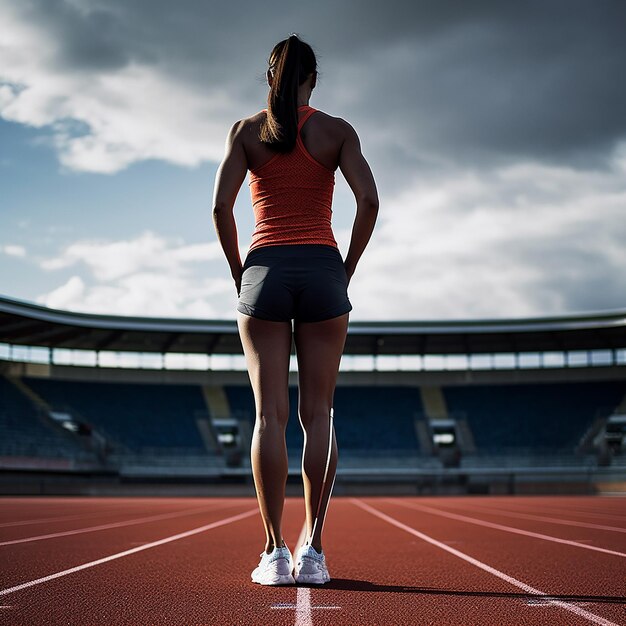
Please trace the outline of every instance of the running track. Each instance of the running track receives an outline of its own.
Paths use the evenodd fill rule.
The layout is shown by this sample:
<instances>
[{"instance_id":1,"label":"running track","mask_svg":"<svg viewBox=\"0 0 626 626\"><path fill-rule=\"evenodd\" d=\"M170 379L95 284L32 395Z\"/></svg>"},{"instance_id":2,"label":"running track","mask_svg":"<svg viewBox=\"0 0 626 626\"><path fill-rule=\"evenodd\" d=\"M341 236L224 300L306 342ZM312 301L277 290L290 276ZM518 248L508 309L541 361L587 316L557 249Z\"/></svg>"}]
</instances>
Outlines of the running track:
<instances>
[{"instance_id":1,"label":"running track","mask_svg":"<svg viewBox=\"0 0 626 626\"><path fill-rule=\"evenodd\" d=\"M324 587L261 587L249 581L264 544L256 500L248 498L0 498L0 624L69 624L92 625L132 624L351 625L533 625L626 624L626 497L334 498L331 503L325 529L325 549L332 581ZM286 501L283 534L292 551L300 539L304 517L303 501L291 498Z\"/></svg>"}]
</instances>

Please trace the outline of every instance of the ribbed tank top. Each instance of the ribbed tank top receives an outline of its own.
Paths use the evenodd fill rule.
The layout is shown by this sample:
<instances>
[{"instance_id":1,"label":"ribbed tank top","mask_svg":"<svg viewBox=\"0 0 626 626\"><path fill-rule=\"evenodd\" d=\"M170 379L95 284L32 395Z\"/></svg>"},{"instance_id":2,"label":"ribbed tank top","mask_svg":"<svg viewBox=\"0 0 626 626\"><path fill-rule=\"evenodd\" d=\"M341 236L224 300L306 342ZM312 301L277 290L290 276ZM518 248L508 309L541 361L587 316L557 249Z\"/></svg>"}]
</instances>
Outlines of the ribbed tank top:
<instances>
[{"instance_id":1,"label":"ribbed tank top","mask_svg":"<svg viewBox=\"0 0 626 626\"><path fill-rule=\"evenodd\" d=\"M305 104L297 109L305 111L298 123L296 145L291 152L277 154L260 167L250 171L249 183L255 220L255 228L249 250L262 246L296 244L323 244L338 247L331 228L332 200L335 181L334 172L315 160L305 148L300 135L300 131L305 122L317 110Z\"/></svg>"}]
</instances>

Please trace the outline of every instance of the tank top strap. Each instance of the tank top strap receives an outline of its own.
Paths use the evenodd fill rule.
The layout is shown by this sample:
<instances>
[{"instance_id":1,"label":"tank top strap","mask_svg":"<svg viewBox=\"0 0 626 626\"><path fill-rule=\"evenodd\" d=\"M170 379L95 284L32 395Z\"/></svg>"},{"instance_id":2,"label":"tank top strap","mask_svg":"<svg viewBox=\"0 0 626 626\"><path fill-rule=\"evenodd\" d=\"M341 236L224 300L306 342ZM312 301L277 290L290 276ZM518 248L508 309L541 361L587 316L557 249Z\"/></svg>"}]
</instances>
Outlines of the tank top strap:
<instances>
[{"instance_id":1,"label":"tank top strap","mask_svg":"<svg viewBox=\"0 0 626 626\"><path fill-rule=\"evenodd\" d=\"M304 124L308 119L311 115L317 111L317 109L308 106L308 110L307 110L299 121L298 126L298 132L299 132ZM300 107L303 108L305 107Z\"/></svg>"}]
</instances>

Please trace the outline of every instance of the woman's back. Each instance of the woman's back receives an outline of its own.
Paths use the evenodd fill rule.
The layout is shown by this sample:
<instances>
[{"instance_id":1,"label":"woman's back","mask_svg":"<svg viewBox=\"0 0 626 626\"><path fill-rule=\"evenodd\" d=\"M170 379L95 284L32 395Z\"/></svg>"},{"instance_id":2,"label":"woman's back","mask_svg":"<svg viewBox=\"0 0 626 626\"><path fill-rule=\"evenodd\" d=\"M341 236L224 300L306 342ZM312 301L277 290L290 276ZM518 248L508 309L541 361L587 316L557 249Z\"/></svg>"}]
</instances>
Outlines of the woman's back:
<instances>
[{"instance_id":1,"label":"woman's back","mask_svg":"<svg viewBox=\"0 0 626 626\"><path fill-rule=\"evenodd\" d=\"M264 111L247 121L253 132L247 135L249 142L245 148L250 170L250 187L255 219L255 229L249 250L262 246L298 244L321 244L337 247L331 226L334 173L338 163L341 147L336 130L338 121L307 105L301 105L297 110L299 118L295 146L287 153L271 151L257 138L256 125L263 123ZM310 127L317 118L319 122Z\"/></svg>"},{"instance_id":2,"label":"woman's back","mask_svg":"<svg viewBox=\"0 0 626 626\"><path fill-rule=\"evenodd\" d=\"M312 157L326 168L335 171L339 165L341 147L345 137L346 122L342 119L333 117L321 111L317 111L307 119L300 132L303 144ZM266 118L266 112L262 111L242 121L242 138L248 161L248 169L253 170L257 169L274 157L277 153L259 140L260 127ZM301 108L299 112L299 120L306 113L306 109Z\"/></svg>"},{"instance_id":3,"label":"woman's back","mask_svg":"<svg viewBox=\"0 0 626 626\"><path fill-rule=\"evenodd\" d=\"M285 240L295 234L294 221L306 222L306 239L296 238L297 244L314 242L321 235L336 252L337 247L330 225L332 195L335 171L339 168L356 199L356 215L348 250L343 265L349 281L372 232L378 210L377 190L370 168L362 153L358 135L349 123L320 111L312 113L308 104L317 79L317 62L312 48L294 35L275 46L268 60L267 78L269 89L267 109L235 122L229 131L224 158L217 172L213 204L213 217L219 240L223 247L239 294L243 270L233 212L235 200L246 175L250 171L250 185L256 212L271 236L253 240L253 247L270 247L273 243L288 244ZM292 190L297 211L289 211L290 205L276 191L281 187ZM312 181L317 189L326 192L311 195L306 184ZM309 218L317 219L318 229L313 228ZM286 228L271 228L281 221Z\"/></svg>"}]
</instances>

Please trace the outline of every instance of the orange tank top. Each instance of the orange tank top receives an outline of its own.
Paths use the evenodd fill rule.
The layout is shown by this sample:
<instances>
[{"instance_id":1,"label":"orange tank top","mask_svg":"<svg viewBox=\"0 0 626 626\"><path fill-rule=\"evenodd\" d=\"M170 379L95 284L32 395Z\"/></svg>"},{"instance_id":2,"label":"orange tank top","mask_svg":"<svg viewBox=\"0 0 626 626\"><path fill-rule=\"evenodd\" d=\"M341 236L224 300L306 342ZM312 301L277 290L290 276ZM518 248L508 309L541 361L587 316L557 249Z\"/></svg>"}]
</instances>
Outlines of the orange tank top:
<instances>
[{"instance_id":1,"label":"orange tank top","mask_svg":"<svg viewBox=\"0 0 626 626\"><path fill-rule=\"evenodd\" d=\"M315 160L305 148L300 135L300 131L305 122L317 110L305 104L297 109L305 111L298 123L296 145L291 152L277 154L260 167L250 171L249 183L255 220L255 228L249 250L262 246L296 244L323 244L338 247L331 228L332 201L335 179L334 172Z\"/></svg>"}]
</instances>

